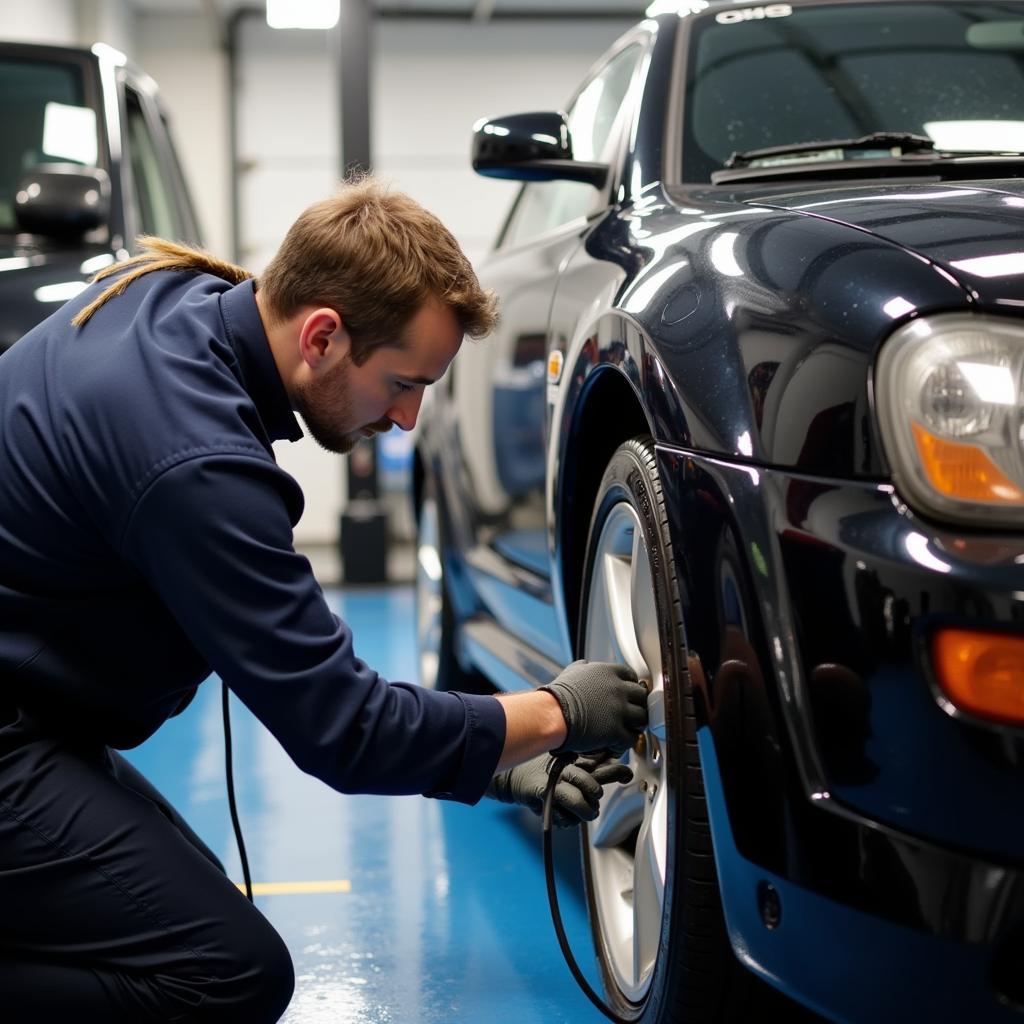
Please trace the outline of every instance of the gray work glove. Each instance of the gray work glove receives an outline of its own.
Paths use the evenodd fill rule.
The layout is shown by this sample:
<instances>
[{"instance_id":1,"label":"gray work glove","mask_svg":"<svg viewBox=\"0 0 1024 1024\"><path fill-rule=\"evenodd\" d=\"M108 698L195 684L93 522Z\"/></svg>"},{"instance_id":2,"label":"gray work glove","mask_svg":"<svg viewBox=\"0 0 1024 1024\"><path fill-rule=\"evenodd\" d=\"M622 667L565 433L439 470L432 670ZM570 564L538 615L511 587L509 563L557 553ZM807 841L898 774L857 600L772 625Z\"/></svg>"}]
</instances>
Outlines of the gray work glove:
<instances>
[{"instance_id":1,"label":"gray work glove","mask_svg":"<svg viewBox=\"0 0 1024 1024\"><path fill-rule=\"evenodd\" d=\"M580 660L569 665L550 683L540 688L552 694L558 701L567 725L566 741L552 753L597 751L606 749L617 755L633 745L637 736L647 725L647 690L639 683L633 670L625 665Z\"/></svg>"},{"instance_id":2,"label":"gray work glove","mask_svg":"<svg viewBox=\"0 0 1024 1024\"><path fill-rule=\"evenodd\" d=\"M565 768L555 789L551 820L557 827L572 827L583 821L591 821L597 817L603 785L612 782L625 783L632 779L633 773L629 766L608 756L606 750L577 760ZM486 794L500 801L524 805L540 816L543 811L543 803L548 781L548 772L554 760L549 754L543 754L529 761L494 776Z\"/></svg>"}]
</instances>

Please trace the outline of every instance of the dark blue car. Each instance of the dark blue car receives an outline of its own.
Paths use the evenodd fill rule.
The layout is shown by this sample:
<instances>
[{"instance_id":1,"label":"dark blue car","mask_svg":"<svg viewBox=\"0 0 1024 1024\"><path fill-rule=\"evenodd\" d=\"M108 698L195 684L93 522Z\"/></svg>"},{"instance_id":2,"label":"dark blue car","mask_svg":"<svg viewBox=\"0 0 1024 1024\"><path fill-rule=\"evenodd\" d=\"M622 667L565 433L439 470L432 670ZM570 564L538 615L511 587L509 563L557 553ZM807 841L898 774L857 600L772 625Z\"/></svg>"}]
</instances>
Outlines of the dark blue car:
<instances>
[{"instance_id":1,"label":"dark blue car","mask_svg":"<svg viewBox=\"0 0 1024 1024\"><path fill-rule=\"evenodd\" d=\"M474 165L480 173L524 182L481 276L501 296L502 324L486 342L466 345L432 402L417 449L421 663L425 681L440 686L536 687L576 657L624 660L652 684L649 731L628 757L635 781L609 790L581 845L594 941L607 995L622 1016L644 1022L762 1020L763 981L833 1021L1012 1021L1024 1010L1024 180L1024 3L798 0L763 5L661 1L601 58L566 109L485 120L474 131Z\"/></svg>"}]
</instances>

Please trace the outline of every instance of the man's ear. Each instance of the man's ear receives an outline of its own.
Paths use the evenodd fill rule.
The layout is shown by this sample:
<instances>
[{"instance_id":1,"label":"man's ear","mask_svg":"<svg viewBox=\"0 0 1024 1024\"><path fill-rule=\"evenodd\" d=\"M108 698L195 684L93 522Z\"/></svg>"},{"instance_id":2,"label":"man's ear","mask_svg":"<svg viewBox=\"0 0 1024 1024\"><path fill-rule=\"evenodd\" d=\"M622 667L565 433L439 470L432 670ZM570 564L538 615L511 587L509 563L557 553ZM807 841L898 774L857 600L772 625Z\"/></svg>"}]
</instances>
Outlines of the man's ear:
<instances>
[{"instance_id":1,"label":"man's ear","mask_svg":"<svg viewBox=\"0 0 1024 1024\"><path fill-rule=\"evenodd\" d=\"M326 306L310 311L301 325L298 338L300 353L303 360L311 369L316 370L325 358L336 359L345 355L350 348L350 340L344 328L341 316L334 310Z\"/></svg>"}]
</instances>

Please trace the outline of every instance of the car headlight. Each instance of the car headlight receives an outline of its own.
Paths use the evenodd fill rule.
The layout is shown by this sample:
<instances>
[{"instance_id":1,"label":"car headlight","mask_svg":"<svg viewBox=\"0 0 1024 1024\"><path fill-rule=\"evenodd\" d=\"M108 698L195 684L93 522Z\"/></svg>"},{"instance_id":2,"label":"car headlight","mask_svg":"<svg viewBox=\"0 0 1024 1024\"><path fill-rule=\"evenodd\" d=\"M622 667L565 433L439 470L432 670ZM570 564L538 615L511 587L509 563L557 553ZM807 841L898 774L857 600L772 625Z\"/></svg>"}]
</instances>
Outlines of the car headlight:
<instances>
[{"instance_id":1,"label":"car headlight","mask_svg":"<svg viewBox=\"0 0 1024 1024\"><path fill-rule=\"evenodd\" d=\"M957 314L922 318L896 330L880 349L875 380L875 395L883 442L899 492L910 506L935 517L978 525L1024 527L1024 324L992 317Z\"/></svg>"}]
</instances>

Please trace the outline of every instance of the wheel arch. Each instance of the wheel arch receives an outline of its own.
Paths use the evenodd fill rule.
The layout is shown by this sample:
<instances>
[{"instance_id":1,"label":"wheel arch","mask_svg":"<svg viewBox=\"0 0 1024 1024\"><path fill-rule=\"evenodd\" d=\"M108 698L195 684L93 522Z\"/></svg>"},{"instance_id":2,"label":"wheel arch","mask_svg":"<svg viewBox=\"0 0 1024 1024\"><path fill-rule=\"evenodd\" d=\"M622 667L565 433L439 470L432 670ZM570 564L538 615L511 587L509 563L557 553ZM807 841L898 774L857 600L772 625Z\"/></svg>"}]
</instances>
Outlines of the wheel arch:
<instances>
[{"instance_id":1,"label":"wheel arch","mask_svg":"<svg viewBox=\"0 0 1024 1024\"><path fill-rule=\"evenodd\" d=\"M773 649L780 630L766 611L775 597L775 583L784 577L784 567L773 550L768 525L750 497L750 472L663 446L658 461L669 519L668 526L680 598L688 667L698 727L704 726L717 754L710 764L702 763L703 773L715 772L731 837L743 856L769 870L784 873L787 857L786 812L793 755ZM723 891L723 902L727 907L736 894ZM711 826L717 840L723 820Z\"/></svg>"},{"instance_id":2,"label":"wheel arch","mask_svg":"<svg viewBox=\"0 0 1024 1024\"><path fill-rule=\"evenodd\" d=\"M556 543L560 558L558 563L568 635L574 650L581 602L582 579L590 523L601 480L613 454L620 444L633 437L653 433L639 395L633 384L619 367L602 363L590 373L573 411L566 447L578 454L571 460L565 460L559 491L559 510Z\"/></svg>"}]
</instances>

